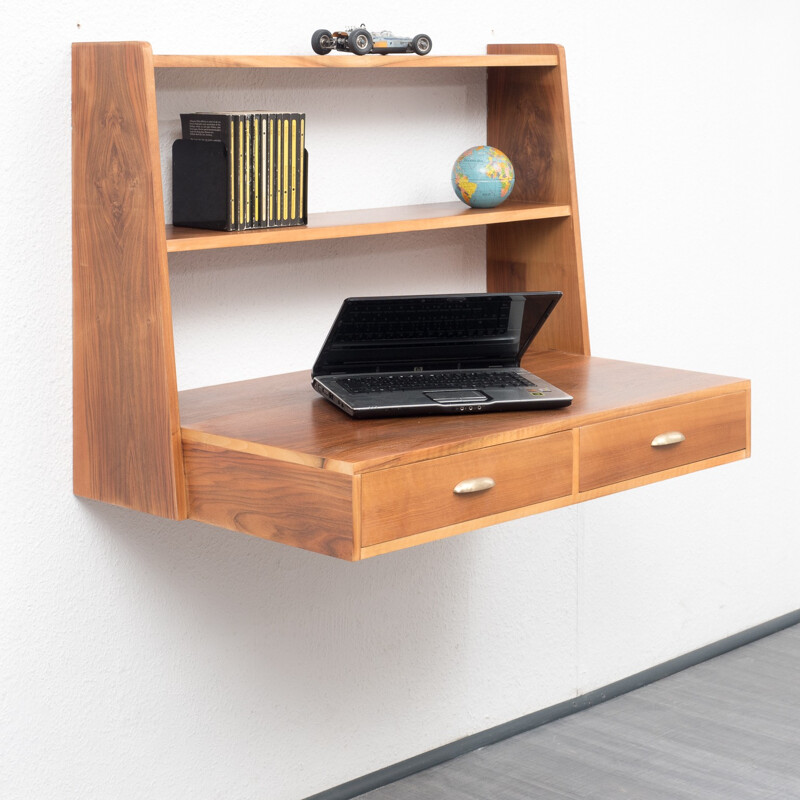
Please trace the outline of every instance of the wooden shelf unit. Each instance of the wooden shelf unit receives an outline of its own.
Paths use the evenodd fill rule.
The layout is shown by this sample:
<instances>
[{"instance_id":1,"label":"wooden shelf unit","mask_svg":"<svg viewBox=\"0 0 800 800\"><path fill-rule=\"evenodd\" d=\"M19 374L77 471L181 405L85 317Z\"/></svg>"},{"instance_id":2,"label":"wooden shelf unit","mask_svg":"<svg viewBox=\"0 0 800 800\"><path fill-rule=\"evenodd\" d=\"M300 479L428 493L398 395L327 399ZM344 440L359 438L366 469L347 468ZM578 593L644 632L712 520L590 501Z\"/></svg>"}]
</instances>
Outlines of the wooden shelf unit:
<instances>
[{"instance_id":1,"label":"wooden shelf unit","mask_svg":"<svg viewBox=\"0 0 800 800\"><path fill-rule=\"evenodd\" d=\"M590 355L564 51L556 45L491 45L486 56L397 57L307 56L154 56L148 43L78 43L73 46L74 491L79 495L174 519L191 518L349 560L360 559L749 456L749 381L595 358ZM487 291L563 290L564 296L524 365L575 396L567 409L468 416L353 421L312 392L307 372L179 392L177 388L167 261L169 252L434 230L475 225L487 226ZM155 68L421 69L480 68L487 73L487 141L510 155L518 177L513 200L495 209L472 210L457 202L310 215L308 227L228 233L165 227L155 97ZM477 475L492 474L497 487L472 495L453 495L455 483ZM680 430L685 442L652 446L655 435Z\"/></svg>"}]
</instances>

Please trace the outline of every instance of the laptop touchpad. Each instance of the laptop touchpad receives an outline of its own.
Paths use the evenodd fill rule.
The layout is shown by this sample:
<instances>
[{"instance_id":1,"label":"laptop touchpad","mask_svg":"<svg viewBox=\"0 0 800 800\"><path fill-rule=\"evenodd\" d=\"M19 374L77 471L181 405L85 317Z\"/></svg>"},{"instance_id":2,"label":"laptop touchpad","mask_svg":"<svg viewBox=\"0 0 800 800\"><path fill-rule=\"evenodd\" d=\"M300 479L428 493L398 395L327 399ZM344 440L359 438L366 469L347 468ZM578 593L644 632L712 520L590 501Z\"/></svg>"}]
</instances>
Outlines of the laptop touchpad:
<instances>
[{"instance_id":1,"label":"laptop touchpad","mask_svg":"<svg viewBox=\"0 0 800 800\"><path fill-rule=\"evenodd\" d=\"M426 396L438 403L446 404L469 403L480 403L489 399L487 395L479 391L464 389L466 390L444 390L424 392Z\"/></svg>"}]
</instances>

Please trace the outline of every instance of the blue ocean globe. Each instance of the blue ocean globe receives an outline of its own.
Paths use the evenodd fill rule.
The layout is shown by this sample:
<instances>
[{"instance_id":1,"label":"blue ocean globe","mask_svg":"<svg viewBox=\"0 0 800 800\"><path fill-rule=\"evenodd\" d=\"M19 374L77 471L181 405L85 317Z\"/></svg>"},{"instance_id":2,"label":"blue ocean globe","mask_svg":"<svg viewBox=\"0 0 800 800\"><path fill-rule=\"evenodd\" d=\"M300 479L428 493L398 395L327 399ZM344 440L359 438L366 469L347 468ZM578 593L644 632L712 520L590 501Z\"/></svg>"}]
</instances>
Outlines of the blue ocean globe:
<instances>
[{"instance_id":1,"label":"blue ocean globe","mask_svg":"<svg viewBox=\"0 0 800 800\"><path fill-rule=\"evenodd\" d=\"M514 168L509 158L500 150L491 146L476 146L467 150L456 159L452 169L451 182L457 197L472 208L489 208L494 207L505 201L512 192L515 182Z\"/></svg>"}]
</instances>

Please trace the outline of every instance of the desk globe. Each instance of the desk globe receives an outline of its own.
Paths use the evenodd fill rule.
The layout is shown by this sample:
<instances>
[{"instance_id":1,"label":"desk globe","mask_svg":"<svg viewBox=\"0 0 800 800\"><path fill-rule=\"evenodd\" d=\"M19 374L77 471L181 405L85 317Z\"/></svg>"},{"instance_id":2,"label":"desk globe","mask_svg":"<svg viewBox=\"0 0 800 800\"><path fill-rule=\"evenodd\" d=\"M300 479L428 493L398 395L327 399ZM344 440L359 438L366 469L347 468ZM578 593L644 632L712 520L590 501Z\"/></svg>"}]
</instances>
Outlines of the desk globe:
<instances>
[{"instance_id":1,"label":"desk globe","mask_svg":"<svg viewBox=\"0 0 800 800\"><path fill-rule=\"evenodd\" d=\"M451 172L451 182L457 197L472 208L489 208L494 207L505 201L512 192L515 181L514 168L509 158L500 150L491 146L476 146L467 150L456 159Z\"/></svg>"}]
</instances>

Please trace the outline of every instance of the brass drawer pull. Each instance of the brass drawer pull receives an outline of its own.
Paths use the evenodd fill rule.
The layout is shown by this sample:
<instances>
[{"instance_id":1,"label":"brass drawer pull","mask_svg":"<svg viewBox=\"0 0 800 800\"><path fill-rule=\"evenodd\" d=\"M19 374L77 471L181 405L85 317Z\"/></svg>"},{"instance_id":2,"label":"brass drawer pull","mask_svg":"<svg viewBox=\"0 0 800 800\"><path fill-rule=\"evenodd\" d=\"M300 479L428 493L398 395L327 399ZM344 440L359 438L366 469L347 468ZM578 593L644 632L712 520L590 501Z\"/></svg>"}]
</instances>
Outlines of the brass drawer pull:
<instances>
[{"instance_id":1,"label":"brass drawer pull","mask_svg":"<svg viewBox=\"0 0 800 800\"><path fill-rule=\"evenodd\" d=\"M495 483L494 479L490 477L480 477L462 481L455 486L453 490L454 494L465 494L485 491L494 487Z\"/></svg>"},{"instance_id":2,"label":"brass drawer pull","mask_svg":"<svg viewBox=\"0 0 800 800\"><path fill-rule=\"evenodd\" d=\"M653 447L660 447L679 443L685 441L685 435L678 431L671 431L673 432L668 432L658 435L652 440L651 445Z\"/></svg>"}]
</instances>

